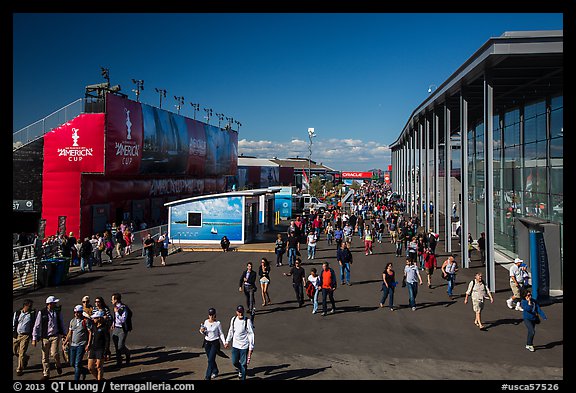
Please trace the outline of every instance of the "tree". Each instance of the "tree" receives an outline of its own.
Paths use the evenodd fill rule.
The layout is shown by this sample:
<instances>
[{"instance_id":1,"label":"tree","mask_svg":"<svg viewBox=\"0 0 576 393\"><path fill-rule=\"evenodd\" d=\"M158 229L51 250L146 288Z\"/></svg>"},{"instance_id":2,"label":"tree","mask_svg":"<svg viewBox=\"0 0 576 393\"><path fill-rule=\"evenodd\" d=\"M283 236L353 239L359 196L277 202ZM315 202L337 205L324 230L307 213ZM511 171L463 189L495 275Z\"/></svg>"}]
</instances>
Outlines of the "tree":
<instances>
[{"instance_id":1,"label":"tree","mask_svg":"<svg viewBox=\"0 0 576 393\"><path fill-rule=\"evenodd\" d=\"M322 189L323 187L321 181L318 177L313 177L311 181L310 182L310 195L317 197L323 196L322 195Z\"/></svg>"}]
</instances>

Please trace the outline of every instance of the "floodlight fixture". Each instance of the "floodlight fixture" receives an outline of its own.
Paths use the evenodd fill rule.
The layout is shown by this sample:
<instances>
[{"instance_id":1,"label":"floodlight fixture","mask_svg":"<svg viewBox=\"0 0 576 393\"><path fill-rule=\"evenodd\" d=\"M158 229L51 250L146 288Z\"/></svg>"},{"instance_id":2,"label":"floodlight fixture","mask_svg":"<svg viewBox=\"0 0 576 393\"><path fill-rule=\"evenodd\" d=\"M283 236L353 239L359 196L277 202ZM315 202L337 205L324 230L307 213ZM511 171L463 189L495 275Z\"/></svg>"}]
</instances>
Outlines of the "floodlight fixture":
<instances>
[{"instance_id":1,"label":"floodlight fixture","mask_svg":"<svg viewBox=\"0 0 576 393\"><path fill-rule=\"evenodd\" d=\"M199 103L190 103L193 108L194 113L193 117L195 121L196 118L196 112L200 110L200 106Z\"/></svg>"},{"instance_id":2,"label":"floodlight fixture","mask_svg":"<svg viewBox=\"0 0 576 393\"><path fill-rule=\"evenodd\" d=\"M184 97L182 96L174 96L174 98L177 102L177 104L175 106L177 110L177 113L180 114L180 110L181 108L184 104Z\"/></svg>"},{"instance_id":3,"label":"floodlight fixture","mask_svg":"<svg viewBox=\"0 0 576 393\"><path fill-rule=\"evenodd\" d=\"M136 99L138 103L139 101L140 92L143 90L144 90L144 82L145 81L141 80L132 79L132 82L136 85L136 89L132 89L132 90L136 95Z\"/></svg>"},{"instance_id":4,"label":"floodlight fixture","mask_svg":"<svg viewBox=\"0 0 576 393\"><path fill-rule=\"evenodd\" d=\"M159 95L160 100L159 103L159 108L162 108L162 100L163 96L165 99L167 93L166 89L163 89L155 88L155 91L160 94Z\"/></svg>"}]
</instances>

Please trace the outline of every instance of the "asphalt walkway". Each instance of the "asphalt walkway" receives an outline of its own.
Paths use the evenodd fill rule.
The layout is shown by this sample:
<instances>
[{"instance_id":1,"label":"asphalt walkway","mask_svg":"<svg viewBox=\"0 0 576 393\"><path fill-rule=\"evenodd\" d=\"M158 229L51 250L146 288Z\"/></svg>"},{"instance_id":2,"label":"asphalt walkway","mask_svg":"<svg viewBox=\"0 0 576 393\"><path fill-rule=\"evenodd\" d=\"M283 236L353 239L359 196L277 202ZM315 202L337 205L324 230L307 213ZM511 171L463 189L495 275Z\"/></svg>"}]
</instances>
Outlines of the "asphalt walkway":
<instances>
[{"instance_id":1,"label":"asphalt walkway","mask_svg":"<svg viewBox=\"0 0 576 393\"><path fill-rule=\"evenodd\" d=\"M272 304L262 308L260 290L256 293L257 301L255 348L249 372L249 380L558 380L563 380L563 300L559 297L543 307L549 319L537 326L535 341L536 352L530 353L525 348L526 332L521 313L507 308L504 301L511 295L506 270L500 266L496 274L495 303L486 305L482 316L487 329L481 331L473 324L474 316L471 303L463 304L465 289L476 271L484 271L475 257L471 268L458 271L454 300L447 297L446 284L438 272L433 276L433 288L420 287L417 299L418 309L413 312L408 306L407 288L397 288L394 301L400 308L394 311L379 307L382 272L387 262L393 262L398 276L402 275L405 259L394 257L394 248L387 237L382 244L375 243L373 255L365 256L360 240L356 237L353 242L352 286L339 286L335 293L337 312L325 317L311 314L312 306L309 302L302 308L298 307L289 277L281 275L289 270L288 266L275 267L273 249L274 232L263 243L238 246L235 253L207 247L185 248L169 256L167 266L161 267L156 257L154 269L146 269L144 259L136 255L117 260L89 273L74 273L62 286L45 288L13 297L13 310L19 309L24 298L31 298L39 310L48 295L60 297L66 322L72 318L72 309L84 295L109 299L113 292L122 292L124 301L134 310L134 328L126 341L133 354L131 364L119 370L112 369L113 361L106 364L105 377L112 380L200 380L204 378L206 358L201 347L202 337L198 332L199 325L205 319L208 307L216 307L226 335L237 304L245 304L244 295L238 291L238 282L247 262L251 261L257 269L261 257L265 257L272 261L270 292ZM301 249L306 273L314 265L319 271L324 260L337 269L336 250L321 237L315 260L306 260L305 244ZM42 376L40 347L30 347L31 361L23 376L17 377L13 360L13 380L36 380ZM229 359L219 358L220 380L237 380L237 375ZM53 380L73 380L73 368L66 367L61 377L52 372ZM440 265L445 258L442 241L438 246Z\"/></svg>"}]
</instances>

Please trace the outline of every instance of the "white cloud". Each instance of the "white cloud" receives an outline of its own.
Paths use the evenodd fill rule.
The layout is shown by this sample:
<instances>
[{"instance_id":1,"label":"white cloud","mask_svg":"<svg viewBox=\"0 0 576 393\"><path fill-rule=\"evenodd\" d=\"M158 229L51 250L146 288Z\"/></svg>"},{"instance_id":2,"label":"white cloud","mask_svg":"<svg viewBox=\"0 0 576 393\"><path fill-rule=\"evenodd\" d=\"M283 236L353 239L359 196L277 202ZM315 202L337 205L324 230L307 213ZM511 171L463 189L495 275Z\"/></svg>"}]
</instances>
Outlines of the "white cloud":
<instances>
[{"instance_id":1,"label":"white cloud","mask_svg":"<svg viewBox=\"0 0 576 393\"><path fill-rule=\"evenodd\" d=\"M312 146L312 160L338 170L365 170L377 168L385 169L390 162L391 152L389 146L373 141L363 141L359 139L320 139L314 138ZM239 154L254 156L258 158L270 158L275 157L284 158L297 156L307 158L309 153L308 148L309 142L294 138L287 142L266 140L254 141L243 139L238 142Z\"/></svg>"}]
</instances>

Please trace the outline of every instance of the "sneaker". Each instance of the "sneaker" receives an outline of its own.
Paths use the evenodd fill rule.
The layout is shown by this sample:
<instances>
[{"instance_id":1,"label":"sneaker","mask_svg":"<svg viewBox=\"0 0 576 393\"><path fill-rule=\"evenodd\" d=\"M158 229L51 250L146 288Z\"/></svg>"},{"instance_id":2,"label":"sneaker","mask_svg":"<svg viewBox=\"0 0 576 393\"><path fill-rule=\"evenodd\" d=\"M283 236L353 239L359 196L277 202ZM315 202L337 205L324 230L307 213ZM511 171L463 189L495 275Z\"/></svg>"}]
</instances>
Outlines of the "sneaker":
<instances>
[{"instance_id":1,"label":"sneaker","mask_svg":"<svg viewBox=\"0 0 576 393\"><path fill-rule=\"evenodd\" d=\"M49 376L47 375L43 375L41 379L42 380L49 380Z\"/></svg>"},{"instance_id":2,"label":"sneaker","mask_svg":"<svg viewBox=\"0 0 576 393\"><path fill-rule=\"evenodd\" d=\"M509 309L513 309L514 307L512 303L512 299L510 298L506 300L507 305Z\"/></svg>"},{"instance_id":3,"label":"sneaker","mask_svg":"<svg viewBox=\"0 0 576 393\"><path fill-rule=\"evenodd\" d=\"M335 309L331 309L329 312L330 314L334 314L335 313Z\"/></svg>"},{"instance_id":4,"label":"sneaker","mask_svg":"<svg viewBox=\"0 0 576 393\"><path fill-rule=\"evenodd\" d=\"M56 370L59 376L60 375L63 373L62 367L57 367Z\"/></svg>"},{"instance_id":5,"label":"sneaker","mask_svg":"<svg viewBox=\"0 0 576 393\"><path fill-rule=\"evenodd\" d=\"M371 255L374 253L371 251L368 253Z\"/></svg>"},{"instance_id":6,"label":"sneaker","mask_svg":"<svg viewBox=\"0 0 576 393\"><path fill-rule=\"evenodd\" d=\"M18 376L22 376L23 375L23 371L17 371L16 374Z\"/></svg>"},{"instance_id":7,"label":"sneaker","mask_svg":"<svg viewBox=\"0 0 576 393\"><path fill-rule=\"evenodd\" d=\"M520 303L517 303L515 307L515 310L519 311L523 311L523 309L520 305Z\"/></svg>"},{"instance_id":8,"label":"sneaker","mask_svg":"<svg viewBox=\"0 0 576 393\"><path fill-rule=\"evenodd\" d=\"M531 345L527 345L524 347L530 351L530 352L534 352L535 350L533 346Z\"/></svg>"},{"instance_id":9,"label":"sneaker","mask_svg":"<svg viewBox=\"0 0 576 393\"><path fill-rule=\"evenodd\" d=\"M211 375L211 379L215 379L218 375L219 374L213 373Z\"/></svg>"},{"instance_id":10,"label":"sneaker","mask_svg":"<svg viewBox=\"0 0 576 393\"><path fill-rule=\"evenodd\" d=\"M328 314L325 312L324 312L320 315L325 316Z\"/></svg>"},{"instance_id":11,"label":"sneaker","mask_svg":"<svg viewBox=\"0 0 576 393\"><path fill-rule=\"evenodd\" d=\"M238 378L241 379L242 377L242 372L238 372Z\"/></svg>"},{"instance_id":12,"label":"sneaker","mask_svg":"<svg viewBox=\"0 0 576 393\"><path fill-rule=\"evenodd\" d=\"M412 311L416 311L416 307L412 307Z\"/></svg>"}]
</instances>

